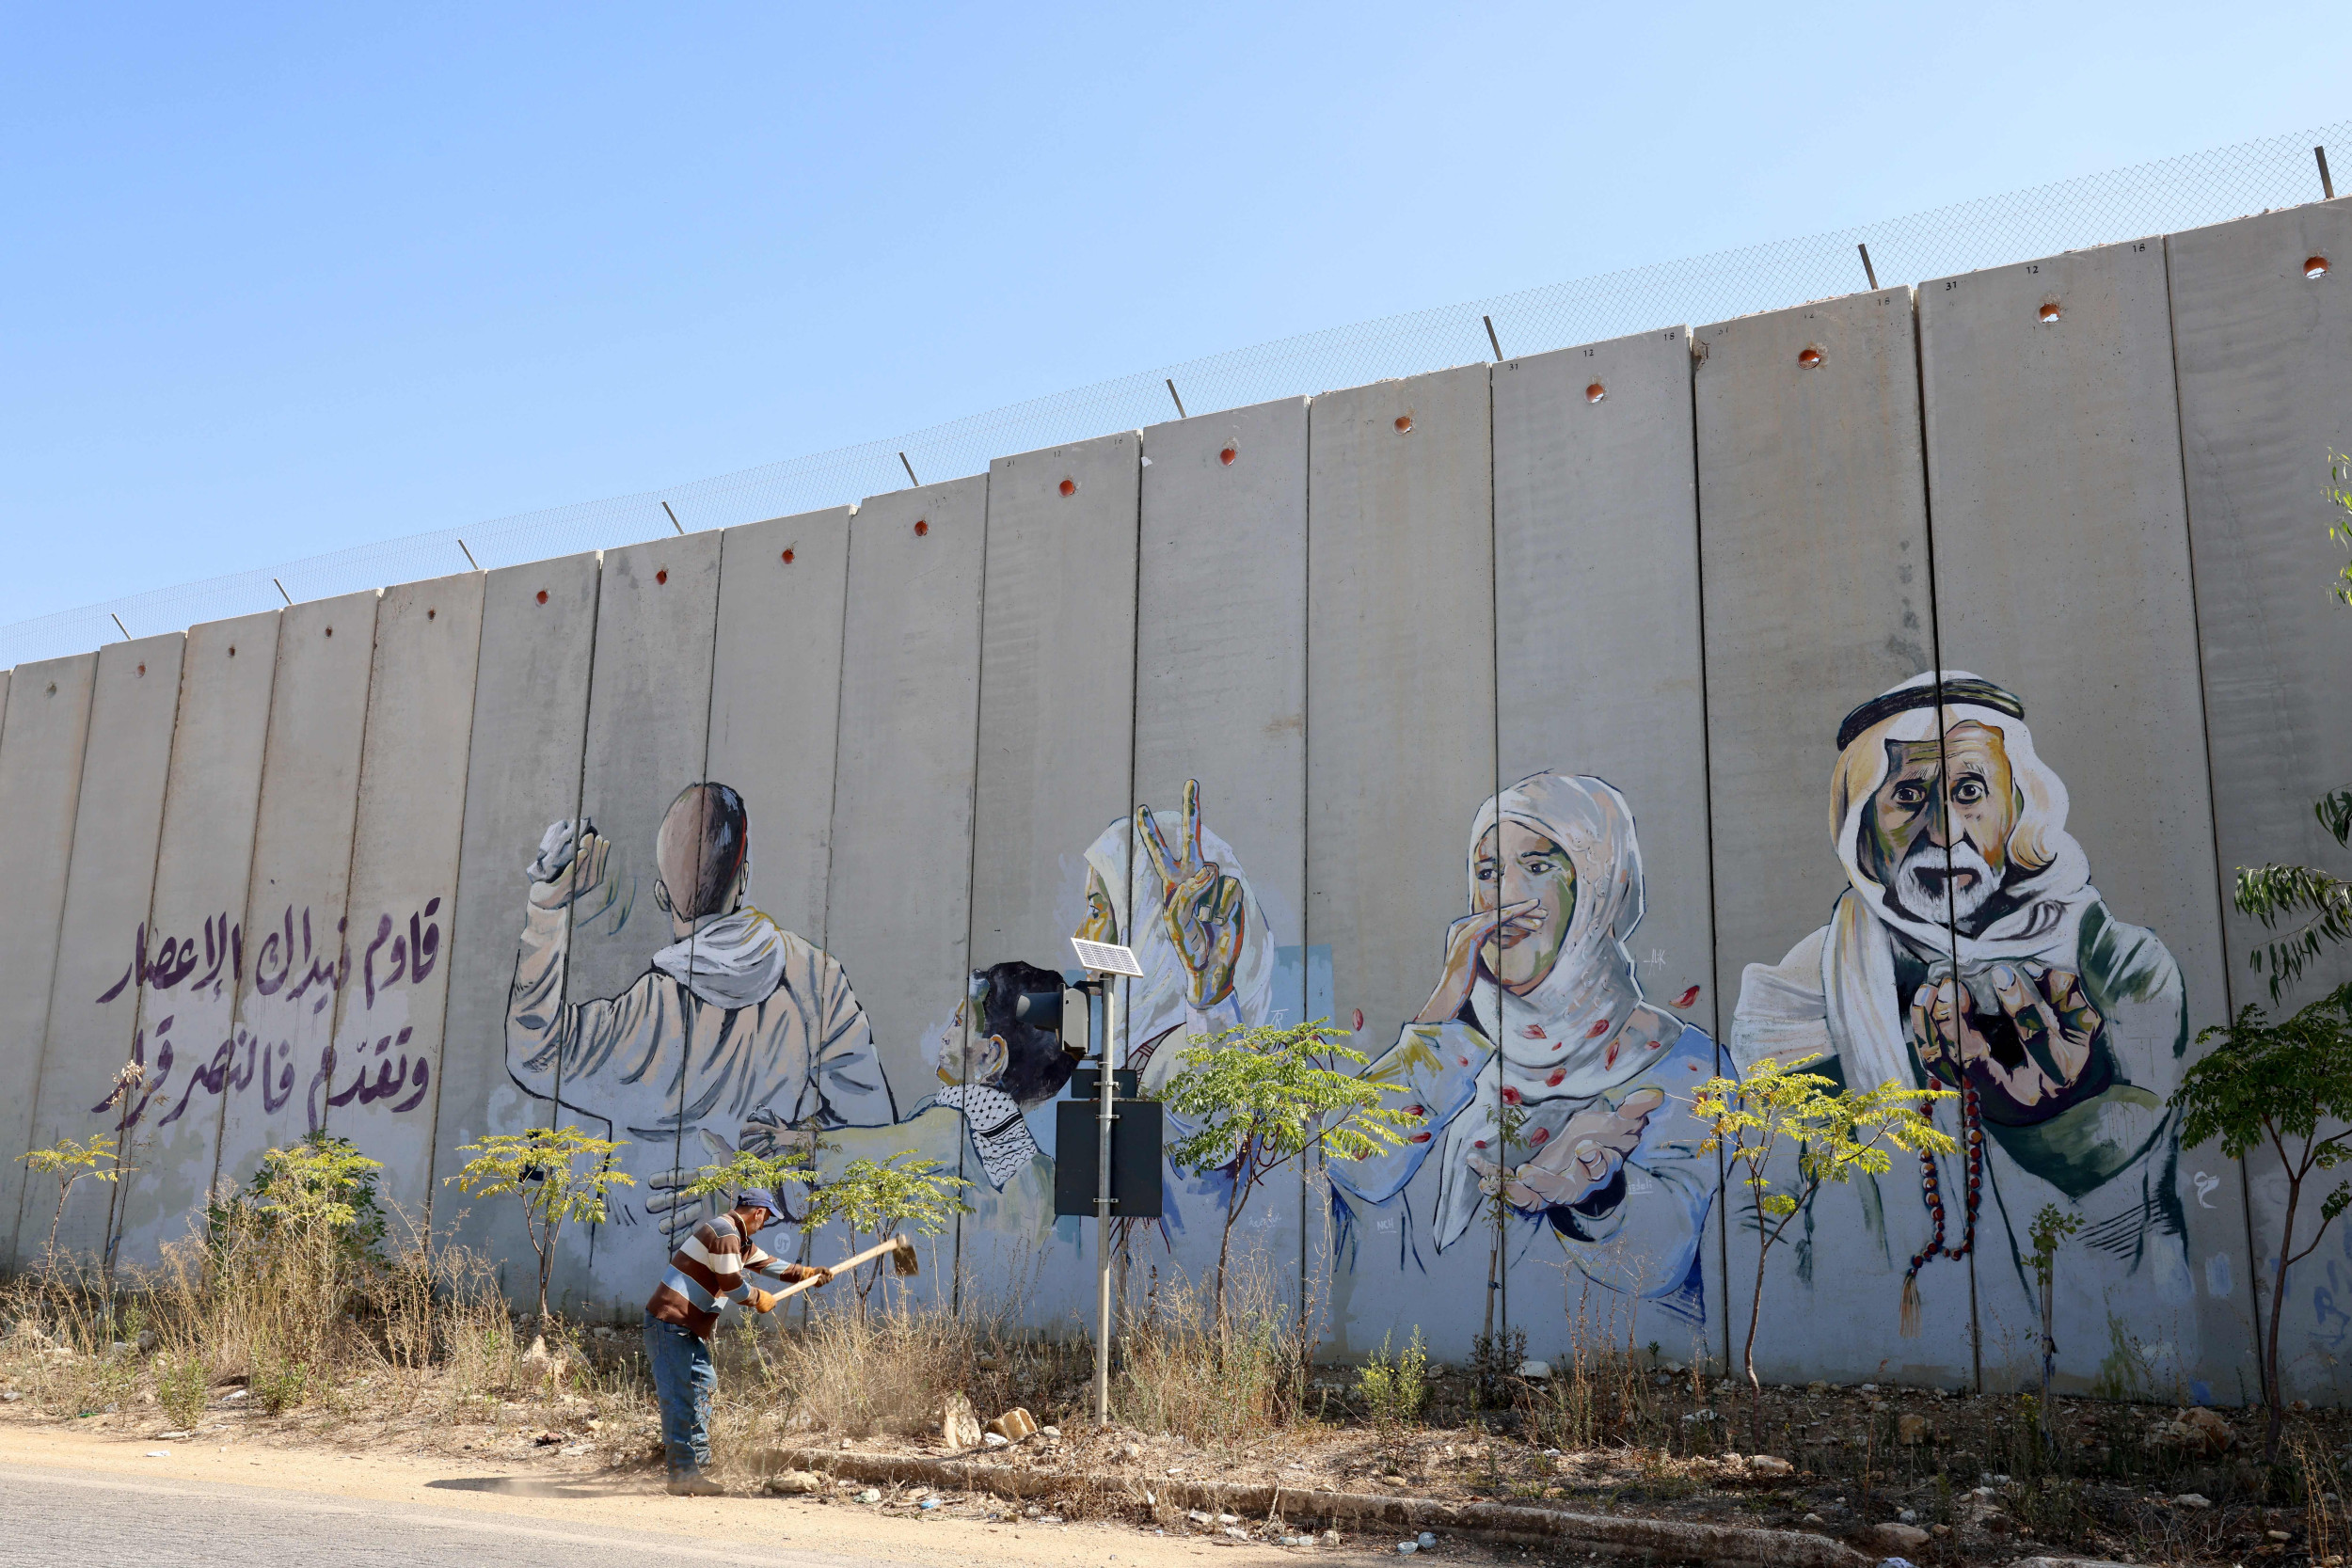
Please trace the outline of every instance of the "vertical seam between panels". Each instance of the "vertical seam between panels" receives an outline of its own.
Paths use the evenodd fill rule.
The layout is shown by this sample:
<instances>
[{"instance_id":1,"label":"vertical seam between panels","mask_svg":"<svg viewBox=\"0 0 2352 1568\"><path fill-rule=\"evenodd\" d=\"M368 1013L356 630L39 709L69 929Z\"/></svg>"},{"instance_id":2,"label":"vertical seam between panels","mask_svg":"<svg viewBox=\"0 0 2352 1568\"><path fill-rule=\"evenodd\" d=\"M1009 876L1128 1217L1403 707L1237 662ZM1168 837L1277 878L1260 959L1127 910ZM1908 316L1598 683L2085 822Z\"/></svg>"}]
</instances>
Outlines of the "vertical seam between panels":
<instances>
[{"instance_id":1,"label":"vertical seam between panels","mask_svg":"<svg viewBox=\"0 0 2352 1568\"><path fill-rule=\"evenodd\" d=\"M448 1019L454 992L453 973L445 977L438 1020L438 1060L425 1152L425 1194L422 1217L425 1235L429 1241L439 1148L438 1130L442 1096L447 1086ZM479 574L482 591L476 616L475 644L466 731L466 753L461 769L470 796L471 744L478 712L482 649L488 614L487 574ZM467 811L461 799L456 853L448 895L448 953L454 958L459 935L459 890L464 882Z\"/></svg>"},{"instance_id":2,"label":"vertical seam between panels","mask_svg":"<svg viewBox=\"0 0 2352 1568\"><path fill-rule=\"evenodd\" d=\"M1723 1076L1728 1053L1721 1011L1720 946L1717 902L1717 865L1713 826L1711 720L1707 636L1707 598L1704 562L1706 531L1701 484L1696 376L1698 366L1696 331L1685 326L1682 341L1687 411L1691 436L1691 494L1697 647L1700 680L1700 730L1708 895L1708 976L1715 1074ZM1720 1144L1715 1150L1716 1199L1713 1209L1721 1309L1722 1364L1726 1376L1730 1368L1731 1300L1728 1241L1730 1201L1724 1155Z\"/></svg>"},{"instance_id":3,"label":"vertical seam between panels","mask_svg":"<svg viewBox=\"0 0 2352 1568\"><path fill-rule=\"evenodd\" d=\"M1926 341L1917 291L1912 290L1907 315L1912 342L1922 472L1922 515L1931 669L1936 696L1936 734L1939 752L1939 795L1945 839L1947 954L1958 976L1956 904L1951 862L1948 765L1945 745L1944 657L1940 638L1940 606L1932 502L1934 457L1931 443L1925 383ZM1978 1252L1975 1228L1970 1227L1967 1263L1972 1377L1977 1394L1983 1393L1982 1336L1977 1284ZM1958 1158L1963 1177L1963 1203L1975 1202L1965 1181L1968 1148L1963 1081Z\"/></svg>"},{"instance_id":4,"label":"vertical seam between panels","mask_svg":"<svg viewBox=\"0 0 2352 1568\"><path fill-rule=\"evenodd\" d=\"M2191 621L2201 707L2200 731L2208 784L2208 829L2212 835L2217 916L2224 986L2223 1005L2230 1018L2234 1018L2236 998L2228 919L2232 899L2224 882L2219 827L2219 783L2215 774L2211 720L2212 702L2205 666L2201 609L2199 598L2194 527L2187 469L2185 402L2182 394L2176 301L2173 293L2169 234L2159 238L2165 282L2165 318L2175 397L2174 422L2181 474L2185 561L2191 598ZM2252 1342L2258 1383L2267 1384L2267 1370L2264 1353L2262 1255L2252 1208L2249 1160L2238 1159L2241 1212L2246 1237ZM2283 1388L2264 1388L2265 1401L2282 1398ZM2185 1009L2187 985L2184 974Z\"/></svg>"}]
</instances>

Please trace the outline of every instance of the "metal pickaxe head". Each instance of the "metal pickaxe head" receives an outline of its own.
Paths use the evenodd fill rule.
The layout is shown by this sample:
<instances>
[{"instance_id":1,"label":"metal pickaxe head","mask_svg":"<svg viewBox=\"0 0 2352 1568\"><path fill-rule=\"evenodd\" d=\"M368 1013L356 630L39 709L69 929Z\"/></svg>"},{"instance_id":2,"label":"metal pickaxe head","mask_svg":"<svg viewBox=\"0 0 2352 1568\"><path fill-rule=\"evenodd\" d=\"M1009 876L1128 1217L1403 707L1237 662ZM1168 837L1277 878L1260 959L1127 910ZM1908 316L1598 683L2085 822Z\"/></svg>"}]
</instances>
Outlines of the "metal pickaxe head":
<instances>
[{"instance_id":1,"label":"metal pickaxe head","mask_svg":"<svg viewBox=\"0 0 2352 1568\"><path fill-rule=\"evenodd\" d=\"M891 1256L894 1272L900 1277L914 1276L918 1272L918 1261L914 1247L909 1239L901 1235L893 1238Z\"/></svg>"}]
</instances>

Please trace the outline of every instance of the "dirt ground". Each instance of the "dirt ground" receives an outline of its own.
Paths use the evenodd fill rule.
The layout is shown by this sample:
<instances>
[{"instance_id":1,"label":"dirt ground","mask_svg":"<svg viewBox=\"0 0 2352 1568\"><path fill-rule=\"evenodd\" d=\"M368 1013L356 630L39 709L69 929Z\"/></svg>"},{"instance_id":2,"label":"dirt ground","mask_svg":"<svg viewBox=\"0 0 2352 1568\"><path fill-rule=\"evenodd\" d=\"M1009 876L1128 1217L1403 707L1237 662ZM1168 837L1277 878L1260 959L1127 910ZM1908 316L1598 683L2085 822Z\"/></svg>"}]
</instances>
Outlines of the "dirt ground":
<instances>
[{"instance_id":1,"label":"dirt ground","mask_svg":"<svg viewBox=\"0 0 2352 1568\"><path fill-rule=\"evenodd\" d=\"M1923 1532L1901 1555L1935 1568L2063 1554L2131 1562L2263 1563L2263 1568L2340 1568L2352 1529L2337 1494L2347 1433L2334 1414L2296 1413L2290 1481L2257 1465L2258 1416L2096 1401L2061 1401L2057 1425L2073 1462L2063 1476L2018 1477L1994 1469L2034 1444L2017 1402L1866 1386L1777 1389L1767 1395L1758 1463L1743 1398L1722 1386L1704 1390L1723 1410L1662 1386L1661 1418L1680 1431L1674 1449L1603 1445L1565 1453L1514 1435L1507 1418L1382 1436L1360 1423L1306 1422L1261 1439L1211 1449L1173 1435L1082 1425L969 1457L1087 1480L1067 1485L1044 1479L1025 1505L993 1494L829 1480L818 1496L771 1496L761 1478L775 1464L761 1443L718 1431L723 1473L738 1496L707 1503L661 1493L652 1418L641 1401L567 1397L483 1401L455 1418L446 1399L372 1399L364 1380L329 1402L269 1417L237 1386L216 1387L194 1433L174 1433L151 1400L72 1416L36 1410L30 1399L0 1405L0 1453L19 1459L530 1513L710 1534L781 1527L801 1545L937 1557L942 1549L1051 1562L1152 1562L1216 1549L1353 1559L1395 1553L1393 1534L1313 1535L1311 1545L1276 1544L1297 1526L1217 1516L1158 1496L1171 1481L1498 1502L1812 1532L1888 1555L1872 1528L1895 1524ZM949 1455L936 1435L848 1438L812 1432L786 1438L839 1456ZM1487 1563L1542 1561L1546 1554L1464 1538L1438 1541L1437 1554Z\"/></svg>"}]
</instances>

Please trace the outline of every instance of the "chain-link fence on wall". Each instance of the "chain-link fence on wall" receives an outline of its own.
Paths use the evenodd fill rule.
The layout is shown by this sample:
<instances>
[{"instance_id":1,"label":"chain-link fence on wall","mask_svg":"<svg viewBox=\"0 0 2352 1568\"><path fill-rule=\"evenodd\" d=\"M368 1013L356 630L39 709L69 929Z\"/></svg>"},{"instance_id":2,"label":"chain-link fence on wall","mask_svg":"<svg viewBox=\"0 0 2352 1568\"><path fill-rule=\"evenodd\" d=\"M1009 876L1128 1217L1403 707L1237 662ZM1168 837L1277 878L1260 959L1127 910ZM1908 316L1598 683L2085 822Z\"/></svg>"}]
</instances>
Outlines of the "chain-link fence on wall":
<instances>
[{"instance_id":1,"label":"chain-link fence on wall","mask_svg":"<svg viewBox=\"0 0 2352 1568\"><path fill-rule=\"evenodd\" d=\"M0 626L0 667L85 650L125 634L146 635L279 605L300 599L638 542L673 531L714 529L852 501L905 485L910 470L926 483L983 471L990 459L1174 418L1177 395L1192 415L1449 367L1501 353L1520 356L1677 324L1698 325L1867 289L1862 246L1880 284L1892 286L2143 235L2180 230L2322 198L2325 163L2314 148L2352 146L2349 121L1969 201L1860 227L1666 262L1295 336L1085 386L882 440L798 457L667 488L559 507L358 546Z\"/></svg>"}]
</instances>

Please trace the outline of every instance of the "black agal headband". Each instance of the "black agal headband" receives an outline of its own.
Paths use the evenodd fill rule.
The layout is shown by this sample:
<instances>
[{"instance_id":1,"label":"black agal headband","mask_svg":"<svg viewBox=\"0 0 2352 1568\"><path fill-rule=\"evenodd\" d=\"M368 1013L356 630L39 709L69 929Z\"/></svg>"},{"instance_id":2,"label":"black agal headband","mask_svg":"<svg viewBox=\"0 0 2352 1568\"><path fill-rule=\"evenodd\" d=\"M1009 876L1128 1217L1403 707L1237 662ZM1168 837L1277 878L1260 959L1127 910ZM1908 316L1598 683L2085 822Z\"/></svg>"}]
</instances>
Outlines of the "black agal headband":
<instances>
[{"instance_id":1,"label":"black agal headband","mask_svg":"<svg viewBox=\"0 0 2352 1568\"><path fill-rule=\"evenodd\" d=\"M1836 745L1841 753L1863 732L1900 712L1956 705L1986 707L2021 720L2025 717L2020 698L1982 679L1967 678L1901 688L1869 700L1850 712L1837 730Z\"/></svg>"}]
</instances>

